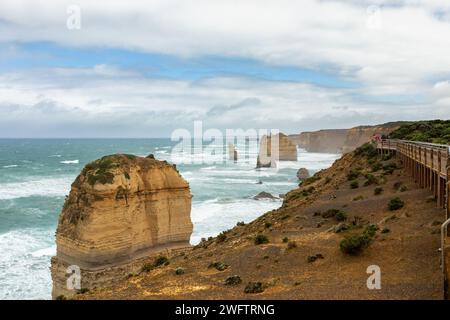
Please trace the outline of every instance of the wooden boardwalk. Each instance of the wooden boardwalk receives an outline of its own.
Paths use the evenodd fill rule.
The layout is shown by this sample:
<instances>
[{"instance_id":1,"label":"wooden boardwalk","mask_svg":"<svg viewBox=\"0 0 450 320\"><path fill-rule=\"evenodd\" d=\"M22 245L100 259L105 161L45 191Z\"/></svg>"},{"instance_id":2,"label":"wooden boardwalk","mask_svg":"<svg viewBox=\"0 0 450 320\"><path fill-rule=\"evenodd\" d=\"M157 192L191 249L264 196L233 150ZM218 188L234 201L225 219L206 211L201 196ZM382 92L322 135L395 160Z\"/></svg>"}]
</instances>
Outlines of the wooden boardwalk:
<instances>
[{"instance_id":1,"label":"wooden boardwalk","mask_svg":"<svg viewBox=\"0 0 450 320\"><path fill-rule=\"evenodd\" d=\"M403 163L406 170L420 187L429 189L433 192L438 206L445 209L446 215L446 219L441 228L441 266L443 271L444 281L444 299L450 299L450 248L448 234L450 223L450 163L449 150L450 146L437 144L401 140L385 139L377 143L377 149L380 154L395 154Z\"/></svg>"},{"instance_id":2,"label":"wooden boardwalk","mask_svg":"<svg viewBox=\"0 0 450 320\"><path fill-rule=\"evenodd\" d=\"M450 163L449 150L450 146L437 144L399 140L387 139L378 143L377 147L380 153L395 153L400 160L404 163L406 169L421 188L429 188L436 197L438 206L447 209L447 218L450 218L449 211L450 207L449 203Z\"/></svg>"}]
</instances>

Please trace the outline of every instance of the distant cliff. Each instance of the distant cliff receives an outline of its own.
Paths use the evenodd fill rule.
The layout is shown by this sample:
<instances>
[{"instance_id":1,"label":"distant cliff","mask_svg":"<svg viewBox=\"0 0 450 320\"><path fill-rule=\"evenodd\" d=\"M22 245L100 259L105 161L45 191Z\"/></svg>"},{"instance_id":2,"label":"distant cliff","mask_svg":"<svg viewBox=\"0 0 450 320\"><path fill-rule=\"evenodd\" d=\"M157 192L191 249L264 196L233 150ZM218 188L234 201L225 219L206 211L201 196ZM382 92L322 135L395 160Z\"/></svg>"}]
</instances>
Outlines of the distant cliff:
<instances>
[{"instance_id":1,"label":"distant cliff","mask_svg":"<svg viewBox=\"0 0 450 320\"><path fill-rule=\"evenodd\" d=\"M402 122L393 122L384 124L372 126L360 126L348 129L327 129L311 132L303 132L299 134L290 135L289 139L298 146L305 149L310 152L343 153L348 153L366 142L370 141L374 134L387 135L401 126Z\"/></svg>"}]
</instances>

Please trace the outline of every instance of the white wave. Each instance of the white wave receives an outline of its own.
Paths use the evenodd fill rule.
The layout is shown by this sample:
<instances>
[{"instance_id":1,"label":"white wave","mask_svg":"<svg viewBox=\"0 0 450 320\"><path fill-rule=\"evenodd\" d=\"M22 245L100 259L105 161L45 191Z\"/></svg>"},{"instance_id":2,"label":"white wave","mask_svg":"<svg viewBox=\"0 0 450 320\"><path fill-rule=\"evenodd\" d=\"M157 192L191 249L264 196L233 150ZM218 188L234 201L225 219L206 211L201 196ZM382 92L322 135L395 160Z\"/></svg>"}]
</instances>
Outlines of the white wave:
<instances>
[{"instance_id":1,"label":"white wave","mask_svg":"<svg viewBox=\"0 0 450 320\"><path fill-rule=\"evenodd\" d=\"M0 267L0 299L51 299L51 276L49 271L50 263L50 252L46 251L54 242L53 230L49 229L45 230L41 229L22 229L8 232L0 235Z\"/></svg>"},{"instance_id":2,"label":"white wave","mask_svg":"<svg viewBox=\"0 0 450 320\"><path fill-rule=\"evenodd\" d=\"M24 197L37 196L63 196L69 193L71 184L75 177L73 176L61 176L63 177L51 178L44 178L36 180L31 180L20 182L12 182L8 183L0 184L0 199L3 200L8 199L12 199Z\"/></svg>"},{"instance_id":3,"label":"white wave","mask_svg":"<svg viewBox=\"0 0 450 320\"><path fill-rule=\"evenodd\" d=\"M3 166L3 168L14 168L19 166L17 165L7 165Z\"/></svg>"},{"instance_id":4,"label":"white wave","mask_svg":"<svg viewBox=\"0 0 450 320\"><path fill-rule=\"evenodd\" d=\"M37 250L31 253L32 256L34 257L51 256L57 255L56 254L56 245L54 245L49 247Z\"/></svg>"},{"instance_id":5,"label":"white wave","mask_svg":"<svg viewBox=\"0 0 450 320\"><path fill-rule=\"evenodd\" d=\"M60 163L65 164L78 164L79 162L79 160L63 160L65 161L60 161Z\"/></svg>"},{"instance_id":6,"label":"white wave","mask_svg":"<svg viewBox=\"0 0 450 320\"><path fill-rule=\"evenodd\" d=\"M199 169L201 170L210 170L218 168L215 166L208 166L210 167L205 167Z\"/></svg>"},{"instance_id":7,"label":"white wave","mask_svg":"<svg viewBox=\"0 0 450 320\"><path fill-rule=\"evenodd\" d=\"M271 201L256 201L252 199L244 199L226 202L221 202L217 199L211 200L193 204L192 211L192 220L194 224L194 231L191 239L191 243L194 244L198 243L202 237L208 238L207 237L215 235L236 225L236 223L240 221L249 222L266 212L278 208L281 204L281 200Z\"/></svg>"},{"instance_id":8,"label":"white wave","mask_svg":"<svg viewBox=\"0 0 450 320\"><path fill-rule=\"evenodd\" d=\"M58 157L59 158L63 156L59 154L54 154L56 155L51 155L48 157Z\"/></svg>"}]
</instances>

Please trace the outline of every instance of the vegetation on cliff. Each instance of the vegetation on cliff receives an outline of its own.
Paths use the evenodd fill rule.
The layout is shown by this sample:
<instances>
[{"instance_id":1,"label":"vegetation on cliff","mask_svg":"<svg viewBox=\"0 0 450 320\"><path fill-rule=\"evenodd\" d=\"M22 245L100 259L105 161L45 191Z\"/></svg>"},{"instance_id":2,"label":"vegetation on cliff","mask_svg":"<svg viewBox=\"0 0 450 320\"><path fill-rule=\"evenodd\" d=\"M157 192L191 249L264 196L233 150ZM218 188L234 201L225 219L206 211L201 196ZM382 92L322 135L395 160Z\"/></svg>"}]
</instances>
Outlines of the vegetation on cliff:
<instances>
[{"instance_id":1,"label":"vegetation on cliff","mask_svg":"<svg viewBox=\"0 0 450 320\"><path fill-rule=\"evenodd\" d=\"M426 142L442 144L450 144L450 120L431 120L429 121L421 121L405 124L390 134L388 138Z\"/></svg>"}]
</instances>

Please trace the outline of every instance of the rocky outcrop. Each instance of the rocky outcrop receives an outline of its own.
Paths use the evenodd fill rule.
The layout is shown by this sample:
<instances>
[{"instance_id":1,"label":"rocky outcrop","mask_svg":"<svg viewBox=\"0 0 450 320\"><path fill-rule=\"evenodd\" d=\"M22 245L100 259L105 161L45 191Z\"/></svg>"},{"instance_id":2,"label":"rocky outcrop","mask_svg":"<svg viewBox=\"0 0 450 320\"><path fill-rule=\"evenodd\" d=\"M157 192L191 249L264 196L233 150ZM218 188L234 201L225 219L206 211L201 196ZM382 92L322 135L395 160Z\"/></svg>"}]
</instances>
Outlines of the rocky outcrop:
<instances>
[{"instance_id":1,"label":"rocky outcrop","mask_svg":"<svg viewBox=\"0 0 450 320\"><path fill-rule=\"evenodd\" d=\"M372 126L360 126L349 129L336 129L322 130L311 132L303 132L299 134L289 136L289 138L292 142L300 147L305 149L309 152L342 153L347 153L352 151L363 144L370 141L374 135L387 135L394 130L401 126L401 122L395 122Z\"/></svg>"},{"instance_id":2,"label":"rocky outcrop","mask_svg":"<svg viewBox=\"0 0 450 320\"><path fill-rule=\"evenodd\" d=\"M304 180L309 178L310 176L309 171L305 168L301 168L297 171L297 175L296 173L298 179L300 180Z\"/></svg>"},{"instance_id":3,"label":"rocky outcrop","mask_svg":"<svg viewBox=\"0 0 450 320\"><path fill-rule=\"evenodd\" d=\"M257 195L253 197L254 200L269 199L278 199L271 194L267 192L263 192L265 191L258 193Z\"/></svg>"},{"instance_id":4,"label":"rocky outcrop","mask_svg":"<svg viewBox=\"0 0 450 320\"><path fill-rule=\"evenodd\" d=\"M189 242L193 227L190 217L191 203L191 195L188 183L183 179L174 166L164 161L159 161L150 156L146 158L129 155L114 155L104 157L87 165L72 184L70 193L66 200L60 216L56 234L57 254L52 260L53 296L74 294L66 289L66 267L72 265L78 266L82 272L82 288L100 287L105 283L110 284L112 279L119 280L143 264L139 261L163 250L170 250L189 246Z\"/></svg>"},{"instance_id":5,"label":"rocky outcrop","mask_svg":"<svg viewBox=\"0 0 450 320\"><path fill-rule=\"evenodd\" d=\"M296 146L288 137L288 136L280 132L279 134L271 136L263 136L260 141L259 151L257 161L257 168L266 167L272 167L276 165L276 161L297 161L297 150Z\"/></svg>"},{"instance_id":6,"label":"rocky outcrop","mask_svg":"<svg viewBox=\"0 0 450 320\"><path fill-rule=\"evenodd\" d=\"M228 146L228 150L229 160L234 161L236 162L238 159L238 153L236 149L234 144L229 144Z\"/></svg>"}]
</instances>

